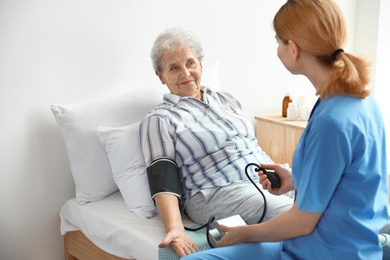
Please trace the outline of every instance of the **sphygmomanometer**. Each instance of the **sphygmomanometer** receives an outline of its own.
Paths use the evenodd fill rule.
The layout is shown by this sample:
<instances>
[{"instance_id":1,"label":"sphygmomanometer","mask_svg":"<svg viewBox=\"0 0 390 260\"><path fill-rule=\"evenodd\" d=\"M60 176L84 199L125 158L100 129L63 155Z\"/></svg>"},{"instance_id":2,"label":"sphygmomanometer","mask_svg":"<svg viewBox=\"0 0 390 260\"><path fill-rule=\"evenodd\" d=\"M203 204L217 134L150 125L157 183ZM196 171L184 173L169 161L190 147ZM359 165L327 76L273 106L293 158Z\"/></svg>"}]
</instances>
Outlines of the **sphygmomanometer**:
<instances>
[{"instance_id":1,"label":"sphygmomanometer","mask_svg":"<svg viewBox=\"0 0 390 260\"><path fill-rule=\"evenodd\" d=\"M214 216L210 217L210 218L207 224L202 226L201 229L205 226L207 227L206 234L208 243L211 248L215 247L219 241L226 233L221 230L220 224L231 227L238 226L242 226L247 224L245 222L240 215L234 215L229 217L214 221ZM267 207L267 202L264 194L250 177L248 173L248 168L251 166L256 166L254 170L257 172L262 171L267 177L270 180L272 188L279 188L281 185L280 177L272 171L268 171L262 167L254 163L249 163L245 168L245 172L247 177L259 192L262 196L264 201L264 209L260 218L257 223L262 222L266 213Z\"/></svg>"},{"instance_id":2,"label":"sphygmomanometer","mask_svg":"<svg viewBox=\"0 0 390 260\"><path fill-rule=\"evenodd\" d=\"M174 161L168 158L158 158L150 163L150 164L147 168L147 172L152 200L157 194L166 193L172 194L180 198L182 191L182 183L179 169ZM245 221L239 215L235 215L230 217L215 221L215 216L210 216L208 223L195 228L184 227L187 231L196 231L206 227L206 236L208 243L211 248L214 248L218 242L225 234L219 227L219 224L223 224L229 226L246 225ZM255 171L257 172L262 171L268 178L271 182L272 187L276 188L280 187L280 177L273 172L267 171L265 169L254 163L249 163L245 168L245 172L247 177L261 194L264 201L264 209L258 223L262 221L266 213L267 205L266 199L263 193L250 177L247 170L251 166L256 166Z\"/></svg>"}]
</instances>

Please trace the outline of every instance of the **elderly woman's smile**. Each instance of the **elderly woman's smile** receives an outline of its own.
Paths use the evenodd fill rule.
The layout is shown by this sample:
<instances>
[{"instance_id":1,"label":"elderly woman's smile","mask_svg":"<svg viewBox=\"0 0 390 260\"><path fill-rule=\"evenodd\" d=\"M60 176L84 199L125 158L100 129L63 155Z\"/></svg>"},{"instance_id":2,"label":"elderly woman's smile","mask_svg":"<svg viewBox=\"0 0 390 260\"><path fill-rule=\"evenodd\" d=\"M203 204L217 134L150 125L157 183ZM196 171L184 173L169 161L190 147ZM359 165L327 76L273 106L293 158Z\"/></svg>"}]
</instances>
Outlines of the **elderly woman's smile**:
<instances>
[{"instance_id":1,"label":"elderly woman's smile","mask_svg":"<svg viewBox=\"0 0 390 260\"><path fill-rule=\"evenodd\" d=\"M202 68L202 64L194 54L189 48L181 48L165 53L162 57L162 73L157 73L162 83L166 85L172 94L175 94L181 96L186 96L190 97L199 98L200 92L200 87Z\"/></svg>"}]
</instances>

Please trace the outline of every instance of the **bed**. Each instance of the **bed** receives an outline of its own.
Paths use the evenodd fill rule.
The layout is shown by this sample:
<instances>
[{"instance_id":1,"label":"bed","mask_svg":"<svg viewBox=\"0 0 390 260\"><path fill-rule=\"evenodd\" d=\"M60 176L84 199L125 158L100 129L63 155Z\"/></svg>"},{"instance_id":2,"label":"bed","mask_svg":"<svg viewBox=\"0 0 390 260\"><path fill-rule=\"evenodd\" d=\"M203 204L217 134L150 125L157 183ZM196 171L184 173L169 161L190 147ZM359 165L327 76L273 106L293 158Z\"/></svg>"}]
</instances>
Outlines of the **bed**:
<instances>
[{"instance_id":1,"label":"bed","mask_svg":"<svg viewBox=\"0 0 390 260\"><path fill-rule=\"evenodd\" d=\"M64 243L66 259L137 259L141 260L170 259L179 259L170 247L159 250L158 245L166 235L163 224L151 199L144 162L140 146L139 129L140 120L151 110L162 102L163 95L167 90L162 87L154 89L138 89L104 98L100 100L74 104L52 104L51 110L59 126L64 142L76 191L75 197L67 200L60 211L61 233L64 237ZM208 248L205 230L188 233L201 249ZM183 214L183 222L187 227L194 224Z\"/></svg>"}]
</instances>

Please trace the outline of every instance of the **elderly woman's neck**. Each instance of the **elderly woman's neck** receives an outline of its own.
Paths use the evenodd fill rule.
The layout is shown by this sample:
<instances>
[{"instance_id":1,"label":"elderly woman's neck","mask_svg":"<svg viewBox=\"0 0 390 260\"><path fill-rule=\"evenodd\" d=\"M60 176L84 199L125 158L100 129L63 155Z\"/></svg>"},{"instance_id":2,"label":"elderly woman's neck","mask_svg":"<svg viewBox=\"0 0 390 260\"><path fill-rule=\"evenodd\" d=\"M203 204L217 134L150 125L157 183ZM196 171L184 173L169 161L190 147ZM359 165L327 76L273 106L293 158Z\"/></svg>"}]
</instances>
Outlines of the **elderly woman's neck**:
<instances>
[{"instance_id":1,"label":"elderly woman's neck","mask_svg":"<svg viewBox=\"0 0 390 260\"><path fill-rule=\"evenodd\" d=\"M203 101L203 97L204 89L205 88L201 87L200 86L199 91L195 97L197 99Z\"/></svg>"}]
</instances>

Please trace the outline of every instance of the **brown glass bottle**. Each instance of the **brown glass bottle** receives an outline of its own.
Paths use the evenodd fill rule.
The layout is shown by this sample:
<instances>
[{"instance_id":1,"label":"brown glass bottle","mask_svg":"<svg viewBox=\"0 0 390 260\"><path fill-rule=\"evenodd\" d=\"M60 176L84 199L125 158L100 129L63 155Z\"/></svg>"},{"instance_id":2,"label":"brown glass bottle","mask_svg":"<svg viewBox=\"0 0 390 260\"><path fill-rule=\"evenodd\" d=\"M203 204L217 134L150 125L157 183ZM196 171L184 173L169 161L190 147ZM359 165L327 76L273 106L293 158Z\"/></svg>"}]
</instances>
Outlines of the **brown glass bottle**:
<instances>
[{"instance_id":1,"label":"brown glass bottle","mask_svg":"<svg viewBox=\"0 0 390 260\"><path fill-rule=\"evenodd\" d=\"M292 100L290 96L290 93L288 92L286 92L282 102L282 115L283 117L287 117L287 114L288 104L292 102Z\"/></svg>"}]
</instances>

